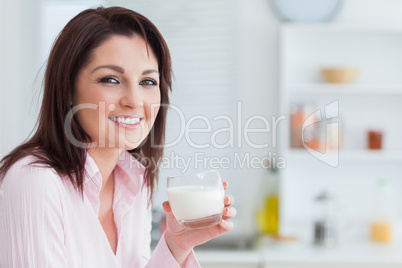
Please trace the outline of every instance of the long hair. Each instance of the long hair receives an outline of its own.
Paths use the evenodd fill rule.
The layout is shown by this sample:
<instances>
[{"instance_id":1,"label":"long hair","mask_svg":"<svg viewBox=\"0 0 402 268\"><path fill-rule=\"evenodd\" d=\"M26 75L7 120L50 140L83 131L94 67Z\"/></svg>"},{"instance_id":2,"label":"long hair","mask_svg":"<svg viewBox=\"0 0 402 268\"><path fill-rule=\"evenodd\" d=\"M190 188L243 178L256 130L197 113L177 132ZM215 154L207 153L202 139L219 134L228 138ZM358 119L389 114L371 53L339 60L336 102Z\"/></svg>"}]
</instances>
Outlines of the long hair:
<instances>
[{"instance_id":1,"label":"long hair","mask_svg":"<svg viewBox=\"0 0 402 268\"><path fill-rule=\"evenodd\" d=\"M31 155L37 159L32 164L42 164L53 169L60 175L66 176L82 195L83 192L87 149L78 147L70 143L64 131L66 117L71 108L70 106L78 73L89 61L92 51L114 35L130 36L137 34L144 38L147 44L147 49L152 49L157 59L160 76L161 105L150 133L152 139L148 138L137 148L129 152L141 162L145 159L150 160L145 167L145 184L148 188L149 198L151 202L158 177L158 165L163 155L163 148L165 133L166 118L169 101L168 95L172 85L172 74L170 54L166 42L154 24L142 15L131 10L120 7L99 8L93 9L88 9L80 13L68 22L57 38L50 53L45 74L43 99L35 132L28 140L14 149L0 161L0 182L14 163L23 157ZM76 140L83 142L91 142L90 138L74 118L71 123L71 132Z\"/></svg>"}]
</instances>

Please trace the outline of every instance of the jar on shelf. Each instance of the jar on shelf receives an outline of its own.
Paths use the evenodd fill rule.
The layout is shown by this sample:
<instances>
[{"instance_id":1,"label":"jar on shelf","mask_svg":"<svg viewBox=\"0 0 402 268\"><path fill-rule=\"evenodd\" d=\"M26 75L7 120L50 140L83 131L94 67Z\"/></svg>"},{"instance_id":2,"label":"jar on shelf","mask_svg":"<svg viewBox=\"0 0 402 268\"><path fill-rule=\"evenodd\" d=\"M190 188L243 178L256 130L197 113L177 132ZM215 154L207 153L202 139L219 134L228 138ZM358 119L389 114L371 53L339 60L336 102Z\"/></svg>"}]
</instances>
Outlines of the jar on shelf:
<instances>
[{"instance_id":1,"label":"jar on shelf","mask_svg":"<svg viewBox=\"0 0 402 268\"><path fill-rule=\"evenodd\" d=\"M367 132L367 143L368 149L373 150L381 150L383 146L382 144L383 142L383 132L380 130L376 130L372 129Z\"/></svg>"},{"instance_id":2,"label":"jar on shelf","mask_svg":"<svg viewBox=\"0 0 402 268\"><path fill-rule=\"evenodd\" d=\"M302 128L304 120L304 113L303 106L301 105L294 105L292 106L291 115L291 124L290 128L291 132L291 147L294 148L303 148L302 133Z\"/></svg>"},{"instance_id":3,"label":"jar on shelf","mask_svg":"<svg viewBox=\"0 0 402 268\"><path fill-rule=\"evenodd\" d=\"M328 150L337 150L341 148L342 137L341 120L338 116L329 118L327 119L320 115L320 110L313 108L314 106L306 104L304 105L297 104L292 106L291 117L291 148L304 148L305 146L318 152L324 153Z\"/></svg>"},{"instance_id":4,"label":"jar on shelf","mask_svg":"<svg viewBox=\"0 0 402 268\"><path fill-rule=\"evenodd\" d=\"M314 111L311 105L305 104L293 104L291 112L291 148L304 148L304 144L314 149L318 146L320 146L320 140L318 136L319 134L319 125L315 124L310 125L303 129L305 121Z\"/></svg>"}]
</instances>

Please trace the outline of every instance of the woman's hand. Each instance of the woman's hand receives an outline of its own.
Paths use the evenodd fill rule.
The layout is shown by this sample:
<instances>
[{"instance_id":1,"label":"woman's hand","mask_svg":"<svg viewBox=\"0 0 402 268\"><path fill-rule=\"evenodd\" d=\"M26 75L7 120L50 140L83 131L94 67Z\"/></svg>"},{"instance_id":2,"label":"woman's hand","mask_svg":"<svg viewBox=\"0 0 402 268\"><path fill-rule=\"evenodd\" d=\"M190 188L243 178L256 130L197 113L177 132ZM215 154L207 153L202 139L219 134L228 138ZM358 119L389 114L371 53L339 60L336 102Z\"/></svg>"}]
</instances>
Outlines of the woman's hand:
<instances>
[{"instance_id":1,"label":"woman's hand","mask_svg":"<svg viewBox=\"0 0 402 268\"><path fill-rule=\"evenodd\" d=\"M224 199L225 206L223 212L222 219L217 225L204 228L194 229L185 229L178 223L173 214L168 201L163 203L163 207L166 214L167 227L165 233L165 239L170 250L178 263L182 265L190 252L196 246L204 243L222 234L227 232L233 228L233 222L227 221L236 215L236 209L230 206L234 203L234 199L232 195L226 195ZM227 181L223 181L223 186L226 191L228 185Z\"/></svg>"}]
</instances>

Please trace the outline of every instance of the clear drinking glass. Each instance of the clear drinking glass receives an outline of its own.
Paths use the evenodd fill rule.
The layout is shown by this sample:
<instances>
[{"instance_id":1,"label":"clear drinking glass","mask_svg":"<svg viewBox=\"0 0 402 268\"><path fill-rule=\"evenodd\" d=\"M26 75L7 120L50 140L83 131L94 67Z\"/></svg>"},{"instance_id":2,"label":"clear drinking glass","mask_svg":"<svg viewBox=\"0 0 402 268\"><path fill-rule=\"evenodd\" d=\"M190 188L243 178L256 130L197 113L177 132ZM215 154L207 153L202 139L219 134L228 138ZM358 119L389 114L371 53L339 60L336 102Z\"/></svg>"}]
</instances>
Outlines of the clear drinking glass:
<instances>
[{"instance_id":1,"label":"clear drinking glass","mask_svg":"<svg viewBox=\"0 0 402 268\"><path fill-rule=\"evenodd\" d=\"M182 175L172 177L168 177L167 188L168 199L174 215L177 221L185 228L202 228L218 224L221 219L224 206L224 191L221 178L219 174L216 170L212 170L194 174Z\"/></svg>"}]
</instances>

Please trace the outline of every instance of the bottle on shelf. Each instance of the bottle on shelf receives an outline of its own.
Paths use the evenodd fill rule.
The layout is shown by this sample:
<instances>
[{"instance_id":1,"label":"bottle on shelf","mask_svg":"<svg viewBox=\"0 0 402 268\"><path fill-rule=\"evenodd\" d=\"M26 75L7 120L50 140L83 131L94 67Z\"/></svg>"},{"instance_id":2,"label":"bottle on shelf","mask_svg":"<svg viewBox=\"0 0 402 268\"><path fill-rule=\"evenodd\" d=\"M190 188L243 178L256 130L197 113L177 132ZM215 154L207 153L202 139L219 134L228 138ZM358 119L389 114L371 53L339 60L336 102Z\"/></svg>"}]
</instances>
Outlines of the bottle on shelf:
<instances>
[{"instance_id":1,"label":"bottle on shelf","mask_svg":"<svg viewBox=\"0 0 402 268\"><path fill-rule=\"evenodd\" d=\"M386 179L380 179L373 195L373 213L371 221L371 240L374 242L379 242L388 243L393 240L394 227L394 223L396 216L396 198L395 193L390 185L389 181Z\"/></svg>"},{"instance_id":2,"label":"bottle on shelf","mask_svg":"<svg viewBox=\"0 0 402 268\"><path fill-rule=\"evenodd\" d=\"M261 234L267 234L274 235L278 233L279 229L279 206L278 183L276 179L277 178L273 178L267 186L266 186L269 190L264 194L264 198L261 206L257 212L257 225L258 229Z\"/></svg>"}]
</instances>

